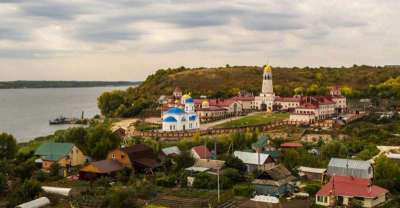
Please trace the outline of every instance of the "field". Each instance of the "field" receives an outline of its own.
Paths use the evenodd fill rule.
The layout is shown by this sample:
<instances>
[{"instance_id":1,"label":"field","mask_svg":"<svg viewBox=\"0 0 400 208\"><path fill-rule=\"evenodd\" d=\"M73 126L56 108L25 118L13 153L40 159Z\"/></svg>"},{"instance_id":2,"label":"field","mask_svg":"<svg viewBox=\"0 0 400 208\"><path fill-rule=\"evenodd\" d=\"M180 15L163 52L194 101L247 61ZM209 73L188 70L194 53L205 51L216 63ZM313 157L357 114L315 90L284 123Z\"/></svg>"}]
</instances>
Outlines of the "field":
<instances>
[{"instance_id":1,"label":"field","mask_svg":"<svg viewBox=\"0 0 400 208\"><path fill-rule=\"evenodd\" d=\"M229 121L225 123L216 126L216 128L228 128L246 126L269 124L277 121L281 121L289 118L289 114L287 113L268 113L262 112L264 113L259 113L251 115L235 120Z\"/></svg>"}]
</instances>

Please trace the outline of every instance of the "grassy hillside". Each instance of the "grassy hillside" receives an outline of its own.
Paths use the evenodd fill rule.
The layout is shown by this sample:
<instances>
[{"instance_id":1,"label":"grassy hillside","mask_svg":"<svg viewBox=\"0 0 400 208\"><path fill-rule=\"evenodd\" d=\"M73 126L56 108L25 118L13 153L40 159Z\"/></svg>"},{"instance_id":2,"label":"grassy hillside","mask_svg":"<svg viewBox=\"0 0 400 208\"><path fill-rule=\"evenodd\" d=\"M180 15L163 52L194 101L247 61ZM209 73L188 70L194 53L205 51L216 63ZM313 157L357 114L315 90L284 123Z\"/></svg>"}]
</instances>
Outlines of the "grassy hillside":
<instances>
[{"instance_id":1,"label":"grassy hillside","mask_svg":"<svg viewBox=\"0 0 400 208\"><path fill-rule=\"evenodd\" d=\"M138 87L127 91L104 95L99 98L99 106L104 115L115 116L129 116L136 115L144 109L155 108L155 102L161 94L170 95L176 86L180 86L185 92L191 92L193 96L206 95L210 97L228 97L237 94L240 90L244 90L258 94L261 88L262 78L262 68L253 66L237 66L233 67L207 68L188 69L183 67L176 69L158 70L155 74L151 75ZM273 67L273 74L274 90L277 95L293 95L295 90L305 94L323 94L327 92L327 87L335 85L343 86L347 86L350 91L352 96L358 97L365 96L370 92L371 85L377 85L384 82L389 79L400 76L400 68L375 67L365 66L354 66L347 68L307 68L289 68Z\"/></svg>"}]
</instances>

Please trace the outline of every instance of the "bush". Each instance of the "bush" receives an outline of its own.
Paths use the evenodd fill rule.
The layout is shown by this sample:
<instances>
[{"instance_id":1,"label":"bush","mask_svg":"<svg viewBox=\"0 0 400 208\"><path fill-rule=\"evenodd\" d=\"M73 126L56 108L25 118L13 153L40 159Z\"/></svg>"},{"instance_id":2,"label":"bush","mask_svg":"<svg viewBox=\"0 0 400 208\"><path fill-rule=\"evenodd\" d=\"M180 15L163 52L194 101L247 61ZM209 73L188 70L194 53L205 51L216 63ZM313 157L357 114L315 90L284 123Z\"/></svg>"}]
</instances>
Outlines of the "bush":
<instances>
[{"instance_id":1,"label":"bush","mask_svg":"<svg viewBox=\"0 0 400 208\"><path fill-rule=\"evenodd\" d=\"M176 176L174 175L170 175L172 176L164 176L160 178L159 177L156 181L156 185L164 187L175 187L176 185Z\"/></svg>"},{"instance_id":2,"label":"bush","mask_svg":"<svg viewBox=\"0 0 400 208\"><path fill-rule=\"evenodd\" d=\"M49 175L53 177L60 176L61 166L56 162L55 162L50 166Z\"/></svg>"},{"instance_id":3,"label":"bush","mask_svg":"<svg viewBox=\"0 0 400 208\"><path fill-rule=\"evenodd\" d=\"M47 178L48 180L48 174L47 174L40 170L38 170L34 172L32 178L38 181L42 182L46 180Z\"/></svg>"},{"instance_id":4,"label":"bush","mask_svg":"<svg viewBox=\"0 0 400 208\"><path fill-rule=\"evenodd\" d=\"M320 185L314 184L307 184L305 188L304 186L304 191L311 195L312 196L316 194L319 190L320 189Z\"/></svg>"},{"instance_id":5,"label":"bush","mask_svg":"<svg viewBox=\"0 0 400 208\"><path fill-rule=\"evenodd\" d=\"M32 180L26 180L22 185L17 188L15 192L12 193L8 201L9 201L9 207L13 207L21 203L29 201L34 199L38 197L42 191L42 189L38 181Z\"/></svg>"},{"instance_id":6,"label":"bush","mask_svg":"<svg viewBox=\"0 0 400 208\"><path fill-rule=\"evenodd\" d=\"M106 197L101 207L114 208L120 208L118 207L125 208L133 208L140 207L137 205L136 196L136 192L132 189L128 189L126 190L122 190L114 191L106 195Z\"/></svg>"},{"instance_id":7,"label":"bush","mask_svg":"<svg viewBox=\"0 0 400 208\"><path fill-rule=\"evenodd\" d=\"M241 185L236 185L233 187L233 191L234 195L239 196L247 197L251 197L255 190L253 186L251 185L246 185L248 184L244 185L240 184Z\"/></svg>"},{"instance_id":8,"label":"bush","mask_svg":"<svg viewBox=\"0 0 400 208\"><path fill-rule=\"evenodd\" d=\"M223 175L235 182L241 182L245 180L243 179L245 179L243 175L241 175L237 169L229 168L227 168L223 170Z\"/></svg>"}]
</instances>

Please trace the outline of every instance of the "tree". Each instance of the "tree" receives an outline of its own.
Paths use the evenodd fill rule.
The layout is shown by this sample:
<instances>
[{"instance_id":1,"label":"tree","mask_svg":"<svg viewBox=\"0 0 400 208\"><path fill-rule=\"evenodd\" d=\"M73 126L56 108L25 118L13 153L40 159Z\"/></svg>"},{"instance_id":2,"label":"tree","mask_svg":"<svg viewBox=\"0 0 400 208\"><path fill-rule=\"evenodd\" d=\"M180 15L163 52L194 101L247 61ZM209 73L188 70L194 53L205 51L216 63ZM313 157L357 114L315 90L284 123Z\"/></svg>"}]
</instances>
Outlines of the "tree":
<instances>
[{"instance_id":1,"label":"tree","mask_svg":"<svg viewBox=\"0 0 400 208\"><path fill-rule=\"evenodd\" d=\"M0 194L6 191L7 187L7 178L5 174L1 173L0 174Z\"/></svg>"},{"instance_id":2,"label":"tree","mask_svg":"<svg viewBox=\"0 0 400 208\"><path fill-rule=\"evenodd\" d=\"M321 154L322 158L327 159L329 159L333 157L346 158L348 155L348 148L342 143L337 141L333 141L322 146L321 149Z\"/></svg>"},{"instance_id":3,"label":"tree","mask_svg":"<svg viewBox=\"0 0 400 208\"><path fill-rule=\"evenodd\" d=\"M225 159L225 166L231 168L238 170L240 174L244 174L246 172L247 168L243 161L236 157L230 156Z\"/></svg>"},{"instance_id":4,"label":"tree","mask_svg":"<svg viewBox=\"0 0 400 208\"><path fill-rule=\"evenodd\" d=\"M61 166L56 162L55 162L50 166L50 170L49 175L54 177L56 176L60 176L60 174Z\"/></svg>"},{"instance_id":5,"label":"tree","mask_svg":"<svg viewBox=\"0 0 400 208\"><path fill-rule=\"evenodd\" d=\"M392 191L400 191L400 165L394 161L390 159L385 156L379 156L375 161L374 175L375 181L376 184L384 187Z\"/></svg>"},{"instance_id":6,"label":"tree","mask_svg":"<svg viewBox=\"0 0 400 208\"><path fill-rule=\"evenodd\" d=\"M17 151L17 147L15 138L12 135L4 133L1 133L0 136L0 158L10 159L14 159Z\"/></svg>"},{"instance_id":7,"label":"tree","mask_svg":"<svg viewBox=\"0 0 400 208\"><path fill-rule=\"evenodd\" d=\"M195 160L190 153L191 152L185 151L179 155L175 157L174 158L175 165L174 169L175 171L179 171L185 168L190 167L194 165Z\"/></svg>"},{"instance_id":8,"label":"tree","mask_svg":"<svg viewBox=\"0 0 400 208\"><path fill-rule=\"evenodd\" d=\"M245 178L237 169L231 168L227 168L223 170L223 176L224 176L228 178L232 181L236 182L240 182L245 180Z\"/></svg>"},{"instance_id":9,"label":"tree","mask_svg":"<svg viewBox=\"0 0 400 208\"><path fill-rule=\"evenodd\" d=\"M116 90L117 91L107 92L103 93L99 98L98 96L97 103L99 108L102 114L108 116L114 116L114 112L123 105L125 100L124 99L125 93L124 91Z\"/></svg>"}]
</instances>

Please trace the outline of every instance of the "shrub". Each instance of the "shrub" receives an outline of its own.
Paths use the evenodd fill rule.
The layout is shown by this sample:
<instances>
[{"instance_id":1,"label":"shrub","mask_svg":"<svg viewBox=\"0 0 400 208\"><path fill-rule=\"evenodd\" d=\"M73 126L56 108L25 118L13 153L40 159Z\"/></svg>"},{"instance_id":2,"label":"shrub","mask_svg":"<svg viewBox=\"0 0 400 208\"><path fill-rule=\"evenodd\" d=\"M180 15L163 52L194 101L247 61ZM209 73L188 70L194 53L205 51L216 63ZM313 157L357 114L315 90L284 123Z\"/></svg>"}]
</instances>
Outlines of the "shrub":
<instances>
[{"instance_id":1,"label":"shrub","mask_svg":"<svg viewBox=\"0 0 400 208\"><path fill-rule=\"evenodd\" d=\"M320 189L320 185L314 184L308 184L308 186L307 184L305 188L304 186L304 191L311 195L311 196L316 194L319 190Z\"/></svg>"},{"instance_id":2,"label":"shrub","mask_svg":"<svg viewBox=\"0 0 400 208\"><path fill-rule=\"evenodd\" d=\"M176 176L174 175L170 175L172 176L164 176L160 178L159 178L156 180L156 184L159 186L166 187L175 187L176 185Z\"/></svg>"},{"instance_id":3,"label":"shrub","mask_svg":"<svg viewBox=\"0 0 400 208\"><path fill-rule=\"evenodd\" d=\"M255 190L253 186L249 185L245 185L239 184L241 185L236 185L233 187L233 191L234 195L239 196L247 197L251 197Z\"/></svg>"}]
</instances>

